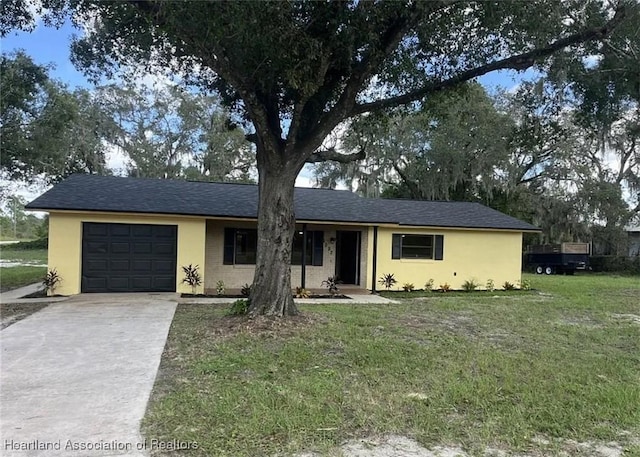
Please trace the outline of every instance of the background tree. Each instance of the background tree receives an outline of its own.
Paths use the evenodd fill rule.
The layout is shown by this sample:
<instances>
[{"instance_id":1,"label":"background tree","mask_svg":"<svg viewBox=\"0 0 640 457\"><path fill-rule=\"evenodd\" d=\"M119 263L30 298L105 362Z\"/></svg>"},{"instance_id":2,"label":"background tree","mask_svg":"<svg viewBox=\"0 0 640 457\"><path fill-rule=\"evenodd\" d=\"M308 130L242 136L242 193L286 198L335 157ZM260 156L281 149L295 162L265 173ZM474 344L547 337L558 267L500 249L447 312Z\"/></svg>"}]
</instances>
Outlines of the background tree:
<instances>
[{"instance_id":1,"label":"background tree","mask_svg":"<svg viewBox=\"0 0 640 457\"><path fill-rule=\"evenodd\" d=\"M229 130L229 114L222 108L215 97L191 93L175 85L150 87L128 84L104 86L97 89L97 95L102 101L116 126L112 141L127 158L127 171L128 176L220 181L237 180L249 180L249 174L255 159L251 148L240 129Z\"/></svg>"},{"instance_id":2,"label":"background tree","mask_svg":"<svg viewBox=\"0 0 640 457\"><path fill-rule=\"evenodd\" d=\"M96 74L116 64L150 62L168 70L188 75L202 87L218 91L225 102L237 108L253 129L250 136L256 147L259 181L258 242L257 264L250 299L250 313L279 315L296 313L291 293L290 262L295 218L293 210L293 188L296 177L305 163L329 160L347 161L360 158L362 154L342 155L333 150L321 150L324 139L346 119L366 113L408 104L497 69L524 70L567 48L579 47L584 42L608 37L626 17L628 1L619 1L614 10L609 2L591 0L585 9L583 2L562 2L547 0L532 2L459 2L446 0L427 2L258 2L248 5L234 2L167 2L163 1L105 2L82 0L58 1L52 11L66 13L60 5L71 6L77 20L92 20L95 27L74 45L77 64ZM13 17L25 16L25 8L18 8ZM9 22L22 25L21 19Z\"/></svg>"},{"instance_id":3,"label":"background tree","mask_svg":"<svg viewBox=\"0 0 640 457\"><path fill-rule=\"evenodd\" d=\"M70 91L60 83L49 78L47 68L36 64L22 52L11 55L2 55L0 74L0 133L2 140L0 147L0 165L2 172L13 179L29 181L42 177L46 182L54 182L74 172L105 173L105 145L103 141L107 135L109 122L89 92L82 90Z\"/></svg>"},{"instance_id":4,"label":"background tree","mask_svg":"<svg viewBox=\"0 0 640 457\"><path fill-rule=\"evenodd\" d=\"M45 238L48 232L48 218L43 219L39 218L32 214L27 214L24 208L27 202L21 195L11 195L4 201L0 215L0 236L4 239L12 239L10 240Z\"/></svg>"},{"instance_id":5,"label":"background tree","mask_svg":"<svg viewBox=\"0 0 640 457\"><path fill-rule=\"evenodd\" d=\"M581 129L586 153L578 170L581 174L580 198L583 204L590 209L593 216L591 221L596 245L605 255L619 253L625 246L621 240L625 225L640 220L640 40L638 34L638 21L634 23L622 22L617 32L600 43L586 46L581 50L581 59L573 59L566 69L551 74L560 80L564 78L572 83L572 91L575 96L575 122ZM640 3L634 2L627 7L630 14L637 17L640 10Z\"/></svg>"},{"instance_id":6,"label":"background tree","mask_svg":"<svg viewBox=\"0 0 640 457\"><path fill-rule=\"evenodd\" d=\"M497 171L501 169L508 157L507 144L512 129L510 118L498 111L493 102L480 85L475 83L462 86L457 90L435 95L415 110L396 110L389 115L383 114L364 116L354 121L345 133L344 146L347 150L365 150L368 157L356 164L327 163L316 166L316 178L321 185L333 187L340 181L349 183L363 195L409 198L423 200L481 200L484 194L488 194L496 187Z\"/></svg>"},{"instance_id":7,"label":"background tree","mask_svg":"<svg viewBox=\"0 0 640 457\"><path fill-rule=\"evenodd\" d=\"M399 198L477 201L542 227L541 237L529 237L528 242L593 241L597 253L615 253L624 249L624 227L635 210L628 205L634 201L628 192L637 178L633 132L625 130L634 123L624 117L608 136L608 144L604 153L600 145L601 137L594 128L582 125L581 114L568 84L561 86L540 79L522 83L515 92L498 94L490 98L478 84L442 94L411 110L396 111L390 115L367 116L354 121L346 131L341 146L347 150L367 149L367 159L354 164L323 163L316 167L316 180L323 186L333 187L344 182L363 195Z\"/></svg>"}]
</instances>

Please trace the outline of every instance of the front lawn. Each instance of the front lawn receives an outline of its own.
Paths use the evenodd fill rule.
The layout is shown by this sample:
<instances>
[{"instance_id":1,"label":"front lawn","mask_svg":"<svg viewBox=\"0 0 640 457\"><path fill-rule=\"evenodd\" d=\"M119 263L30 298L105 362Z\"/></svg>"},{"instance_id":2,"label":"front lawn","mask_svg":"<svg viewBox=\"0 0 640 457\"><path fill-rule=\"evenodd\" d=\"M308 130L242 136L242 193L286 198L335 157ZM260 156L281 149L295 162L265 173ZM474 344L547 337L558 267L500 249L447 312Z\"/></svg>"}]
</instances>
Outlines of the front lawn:
<instances>
[{"instance_id":1,"label":"front lawn","mask_svg":"<svg viewBox=\"0 0 640 457\"><path fill-rule=\"evenodd\" d=\"M0 256L3 261L30 264L30 263L42 265L47 265L47 249L36 249L32 250L22 249L14 249L10 246L2 246Z\"/></svg>"},{"instance_id":2,"label":"front lawn","mask_svg":"<svg viewBox=\"0 0 640 457\"><path fill-rule=\"evenodd\" d=\"M3 261L0 264L0 290L2 292L38 282L41 282L47 270L46 266L41 266L47 264L47 249L20 249L16 247L19 245L2 245L0 248L0 259ZM4 262L16 263L21 265L17 266L5 267L1 266Z\"/></svg>"},{"instance_id":3,"label":"front lawn","mask_svg":"<svg viewBox=\"0 0 640 457\"><path fill-rule=\"evenodd\" d=\"M47 272L47 267L19 266L14 267L0 267L0 290L2 292L14 289L31 284L41 282Z\"/></svg>"},{"instance_id":4,"label":"front lawn","mask_svg":"<svg viewBox=\"0 0 640 457\"><path fill-rule=\"evenodd\" d=\"M616 440L631 456L640 450L635 440L640 436L640 283L637 278L605 276L527 276L538 293L449 295L436 294L395 305L310 305L302 307L303 317L294 321L246 320L224 317L225 307L206 305L181 305L177 309L144 425L147 440L198 442L199 449L187 455L248 456L287 454L316 450L324 456L346 440L392 434L411 437L426 446L460 446L472 455L482 455L487 448L556 455L569 441L603 443Z\"/></svg>"}]
</instances>

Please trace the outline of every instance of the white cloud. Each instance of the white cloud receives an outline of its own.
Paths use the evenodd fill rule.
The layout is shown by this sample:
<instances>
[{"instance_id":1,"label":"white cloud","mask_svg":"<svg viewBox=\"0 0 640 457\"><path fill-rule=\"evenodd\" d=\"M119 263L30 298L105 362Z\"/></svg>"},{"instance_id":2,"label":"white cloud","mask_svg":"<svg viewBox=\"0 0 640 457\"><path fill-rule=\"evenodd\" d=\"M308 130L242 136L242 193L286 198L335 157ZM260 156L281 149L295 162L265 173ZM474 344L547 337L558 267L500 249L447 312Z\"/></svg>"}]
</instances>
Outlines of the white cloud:
<instances>
[{"instance_id":1,"label":"white cloud","mask_svg":"<svg viewBox=\"0 0 640 457\"><path fill-rule=\"evenodd\" d=\"M298 187L314 188L316 187L314 175L313 170L313 166L308 163L302 170L296 179L295 186ZM341 181L337 183L336 188L338 190L349 190L349 187L343 182Z\"/></svg>"},{"instance_id":2,"label":"white cloud","mask_svg":"<svg viewBox=\"0 0 640 457\"><path fill-rule=\"evenodd\" d=\"M107 149L105 160L107 168L112 171L114 175L119 176L126 176L126 171L129 160L127 155L119 148L110 144L108 151Z\"/></svg>"},{"instance_id":3,"label":"white cloud","mask_svg":"<svg viewBox=\"0 0 640 457\"><path fill-rule=\"evenodd\" d=\"M600 55L590 55L585 57L582 61L586 68L591 69L595 67L600 61L603 57Z\"/></svg>"},{"instance_id":4,"label":"white cloud","mask_svg":"<svg viewBox=\"0 0 640 457\"><path fill-rule=\"evenodd\" d=\"M38 28L37 27L43 24L43 15L47 14L48 10L43 8L42 1L40 0L32 0L26 3L26 7L29 12L34 20L34 27Z\"/></svg>"},{"instance_id":5,"label":"white cloud","mask_svg":"<svg viewBox=\"0 0 640 457\"><path fill-rule=\"evenodd\" d=\"M307 177L299 176L298 175L295 182L295 186L298 187L310 188L314 187L313 183L314 184L312 179Z\"/></svg>"},{"instance_id":6,"label":"white cloud","mask_svg":"<svg viewBox=\"0 0 640 457\"><path fill-rule=\"evenodd\" d=\"M30 184L20 181L5 179L0 179L0 187L2 190L2 197L0 203L0 207L4 210L6 210L8 201L5 197L12 196L19 196L24 198L26 202L30 202L48 190L52 186L37 182ZM39 217L43 217L47 213L36 211L29 211L28 214L33 214Z\"/></svg>"}]
</instances>

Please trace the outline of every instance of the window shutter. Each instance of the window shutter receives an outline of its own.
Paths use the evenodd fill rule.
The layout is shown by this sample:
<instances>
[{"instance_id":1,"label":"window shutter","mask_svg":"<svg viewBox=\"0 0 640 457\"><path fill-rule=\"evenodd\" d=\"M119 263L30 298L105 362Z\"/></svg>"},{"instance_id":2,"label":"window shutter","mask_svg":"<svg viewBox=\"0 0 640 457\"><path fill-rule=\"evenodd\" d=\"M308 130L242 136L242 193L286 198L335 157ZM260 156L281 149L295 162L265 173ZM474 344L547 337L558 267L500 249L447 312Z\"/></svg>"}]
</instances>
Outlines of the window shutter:
<instances>
[{"instance_id":1,"label":"window shutter","mask_svg":"<svg viewBox=\"0 0 640 457\"><path fill-rule=\"evenodd\" d=\"M234 253L235 243L236 229L232 228L224 228L224 245L223 260L223 264L228 265L234 265Z\"/></svg>"},{"instance_id":2,"label":"window shutter","mask_svg":"<svg viewBox=\"0 0 640 457\"><path fill-rule=\"evenodd\" d=\"M313 237L313 257L312 255L313 262L313 266L322 266L323 262L324 232L322 231L313 231L311 233Z\"/></svg>"},{"instance_id":3,"label":"window shutter","mask_svg":"<svg viewBox=\"0 0 640 457\"><path fill-rule=\"evenodd\" d=\"M435 260L443 260L443 235L435 235L435 254L434 256Z\"/></svg>"},{"instance_id":4,"label":"window shutter","mask_svg":"<svg viewBox=\"0 0 640 457\"><path fill-rule=\"evenodd\" d=\"M402 236L403 235L397 234L393 234L392 239L392 259L399 259L401 258Z\"/></svg>"}]
</instances>

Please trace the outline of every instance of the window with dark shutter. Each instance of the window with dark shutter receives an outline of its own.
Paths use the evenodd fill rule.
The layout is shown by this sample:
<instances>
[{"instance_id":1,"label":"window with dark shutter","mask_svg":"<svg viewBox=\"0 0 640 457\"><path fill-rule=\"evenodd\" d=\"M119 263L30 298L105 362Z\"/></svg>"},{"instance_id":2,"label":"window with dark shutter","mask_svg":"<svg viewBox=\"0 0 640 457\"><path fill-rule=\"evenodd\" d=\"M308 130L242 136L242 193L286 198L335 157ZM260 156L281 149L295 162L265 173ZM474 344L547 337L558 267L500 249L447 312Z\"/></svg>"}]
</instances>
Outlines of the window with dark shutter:
<instances>
[{"instance_id":1,"label":"window with dark shutter","mask_svg":"<svg viewBox=\"0 0 640 457\"><path fill-rule=\"evenodd\" d=\"M400 259L401 257L402 239L402 235L398 234L393 234L392 241L392 259Z\"/></svg>"},{"instance_id":2,"label":"window with dark shutter","mask_svg":"<svg viewBox=\"0 0 640 457\"><path fill-rule=\"evenodd\" d=\"M435 238L435 260L443 260L443 247L444 239L443 235L436 235Z\"/></svg>"},{"instance_id":3,"label":"window with dark shutter","mask_svg":"<svg viewBox=\"0 0 640 457\"><path fill-rule=\"evenodd\" d=\"M443 260L443 235L402 234L392 234L392 259L426 259Z\"/></svg>"},{"instance_id":4,"label":"window with dark shutter","mask_svg":"<svg viewBox=\"0 0 640 457\"><path fill-rule=\"evenodd\" d=\"M323 261L324 231L314 231L313 234L313 259L312 264L315 266L323 266Z\"/></svg>"},{"instance_id":5,"label":"window with dark shutter","mask_svg":"<svg viewBox=\"0 0 640 457\"><path fill-rule=\"evenodd\" d=\"M246 229L224 228L224 243L223 264L230 265L255 264L256 260L257 244L257 229ZM324 231L307 231L306 265L323 266L323 253ZM301 265L303 236L298 230L294 234L292 250L292 265Z\"/></svg>"},{"instance_id":6,"label":"window with dark shutter","mask_svg":"<svg viewBox=\"0 0 640 457\"><path fill-rule=\"evenodd\" d=\"M302 265L303 246L304 236L303 231L297 229L294 233L292 249L292 253L291 262L292 265ZM306 236L306 254L305 265L311 265L313 256L313 240L314 232L310 231L307 231Z\"/></svg>"},{"instance_id":7,"label":"window with dark shutter","mask_svg":"<svg viewBox=\"0 0 640 457\"><path fill-rule=\"evenodd\" d=\"M324 231L307 231L306 236L307 243L306 250L306 257L305 264L308 266L322 266L323 262L323 247ZM302 231L296 231L294 234L292 250L292 265L301 265L302 261L303 243L303 235Z\"/></svg>"},{"instance_id":8,"label":"window with dark shutter","mask_svg":"<svg viewBox=\"0 0 640 457\"><path fill-rule=\"evenodd\" d=\"M234 251L235 241L236 229L232 228L224 228L224 245L223 260L223 264L228 265L232 265L234 262Z\"/></svg>"},{"instance_id":9,"label":"window with dark shutter","mask_svg":"<svg viewBox=\"0 0 640 457\"><path fill-rule=\"evenodd\" d=\"M402 240L401 257L409 259L433 259L433 249L434 239L433 235L421 235L408 234L404 235L401 235Z\"/></svg>"},{"instance_id":10,"label":"window with dark shutter","mask_svg":"<svg viewBox=\"0 0 640 457\"><path fill-rule=\"evenodd\" d=\"M255 265L257 254L257 229L236 229L234 252L235 250L235 255L234 264Z\"/></svg>"}]
</instances>

